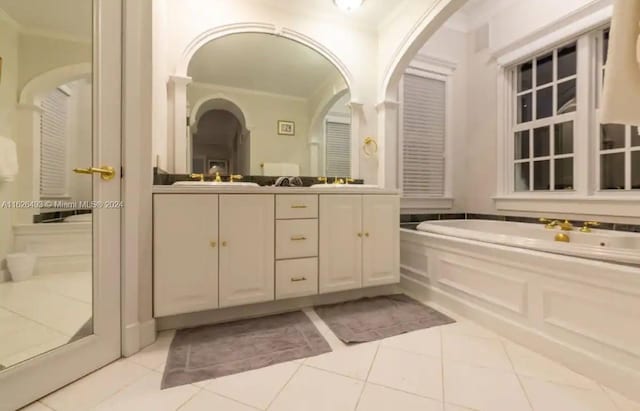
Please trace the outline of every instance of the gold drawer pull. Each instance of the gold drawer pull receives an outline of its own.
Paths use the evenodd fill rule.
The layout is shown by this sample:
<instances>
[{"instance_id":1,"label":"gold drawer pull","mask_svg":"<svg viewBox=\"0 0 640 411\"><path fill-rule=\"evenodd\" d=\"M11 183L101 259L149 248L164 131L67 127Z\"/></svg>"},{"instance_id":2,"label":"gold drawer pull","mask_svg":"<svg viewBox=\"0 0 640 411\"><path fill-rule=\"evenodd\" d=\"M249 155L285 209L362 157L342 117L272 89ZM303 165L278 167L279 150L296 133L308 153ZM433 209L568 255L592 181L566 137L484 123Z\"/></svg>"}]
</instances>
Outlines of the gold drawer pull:
<instances>
[{"instance_id":1,"label":"gold drawer pull","mask_svg":"<svg viewBox=\"0 0 640 411\"><path fill-rule=\"evenodd\" d=\"M306 237L302 236L293 236L292 238L291 236L291 241L303 241L307 239Z\"/></svg>"},{"instance_id":2,"label":"gold drawer pull","mask_svg":"<svg viewBox=\"0 0 640 411\"><path fill-rule=\"evenodd\" d=\"M305 278L307 277L298 277L296 278L291 278L291 282L299 282L308 280Z\"/></svg>"},{"instance_id":3,"label":"gold drawer pull","mask_svg":"<svg viewBox=\"0 0 640 411\"><path fill-rule=\"evenodd\" d=\"M307 205L294 205L296 204L290 206L292 207L290 208L295 209L306 209L307 207Z\"/></svg>"}]
</instances>

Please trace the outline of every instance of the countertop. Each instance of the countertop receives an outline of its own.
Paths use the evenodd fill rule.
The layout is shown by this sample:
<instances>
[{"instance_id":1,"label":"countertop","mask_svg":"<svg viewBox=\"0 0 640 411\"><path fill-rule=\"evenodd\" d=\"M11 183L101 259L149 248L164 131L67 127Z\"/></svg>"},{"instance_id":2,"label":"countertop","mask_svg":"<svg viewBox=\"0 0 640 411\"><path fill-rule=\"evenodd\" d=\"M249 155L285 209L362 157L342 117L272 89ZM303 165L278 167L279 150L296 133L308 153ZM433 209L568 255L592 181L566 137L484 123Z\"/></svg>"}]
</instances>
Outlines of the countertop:
<instances>
[{"instance_id":1,"label":"countertop","mask_svg":"<svg viewBox=\"0 0 640 411\"><path fill-rule=\"evenodd\" d=\"M400 191L396 189L388 189L377 187L359 187L355 184L346 186L336 187L286 187L264 186L257 187L237 186L212 186L198 187L163 185L157 185L153 186L153 194L360 194L383 195L399 195Z\"/></svg>"}]
</instances>

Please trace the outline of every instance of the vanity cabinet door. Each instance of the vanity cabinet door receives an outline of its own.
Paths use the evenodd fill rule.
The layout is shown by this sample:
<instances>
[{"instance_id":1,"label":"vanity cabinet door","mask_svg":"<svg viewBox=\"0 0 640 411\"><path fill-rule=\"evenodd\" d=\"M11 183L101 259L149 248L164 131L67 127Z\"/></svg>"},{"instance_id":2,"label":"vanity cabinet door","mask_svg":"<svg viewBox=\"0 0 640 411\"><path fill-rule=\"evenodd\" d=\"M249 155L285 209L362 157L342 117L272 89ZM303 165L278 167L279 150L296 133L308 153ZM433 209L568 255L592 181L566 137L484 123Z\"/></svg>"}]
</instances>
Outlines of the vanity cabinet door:
<instances>
[{"instance_id":1,"label":"vanity cabinet door","mask_svg":"<svg viewBox=\"0 0 640 411\"><path fill-rule=\"evenodd\" d=\"M220 307L227 307L274 300L274 270L275 260L274 256L275 244L275 195L220 195L220 279L219 283L220 291Z\"/></svg>"},{"instance_id":2,"label":"vanity cabinet door","mask_svg":"<svg viewBox=\"0 0 640 411\"><path fill-rule=\"evenodd\" d=\"M362 287L362 195L320 195L320 208L319 285L320 293L325 293L358 288Z\"/></svg>"},{"instance_id":3,"label":"vanity cabinet door","mask_svg":"<svg viewBox=\"0 0 640 411\"><path fill-rule=\"evenodd\" d=\"M400 282L399 265L399 200L398 196L378 195L364 195L363 200L363 287L395 283Z\"/></svg>"},{"instance_id":4,"label":"vanity cabinet door","mask_svg":"<svg viewBox=\"0 0 640 411\"><path fill-rule=\"evenodd\" d=\"M218 308L218 195L206 195L165 194L154 196L154 316L159 317Z\"/></svg>"}]
</instances>

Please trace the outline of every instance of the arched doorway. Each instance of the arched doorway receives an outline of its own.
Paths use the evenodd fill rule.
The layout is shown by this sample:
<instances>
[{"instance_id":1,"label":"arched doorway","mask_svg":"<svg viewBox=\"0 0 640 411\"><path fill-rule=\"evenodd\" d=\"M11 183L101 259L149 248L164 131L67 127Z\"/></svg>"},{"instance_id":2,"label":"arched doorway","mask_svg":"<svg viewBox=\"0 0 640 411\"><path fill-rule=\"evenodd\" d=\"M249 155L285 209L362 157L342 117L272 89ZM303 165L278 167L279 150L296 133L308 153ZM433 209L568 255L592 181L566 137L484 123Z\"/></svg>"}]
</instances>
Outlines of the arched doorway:
<instances>
[{"instance_id":1,"label":"arched doorway","mask_svg":"<svg viewBox=\"0 0 640 411\"><path fill-rule=\"evenodd\" d=\"M250 169L251 133L247 126L246 116L242 109L235 103L225 98L217 96L198 101L189 118L189 158L191 158L190 171L194 173L214 174L218 172L223 175L232 174L250 174Z\"/></svg>"}]
</instances>

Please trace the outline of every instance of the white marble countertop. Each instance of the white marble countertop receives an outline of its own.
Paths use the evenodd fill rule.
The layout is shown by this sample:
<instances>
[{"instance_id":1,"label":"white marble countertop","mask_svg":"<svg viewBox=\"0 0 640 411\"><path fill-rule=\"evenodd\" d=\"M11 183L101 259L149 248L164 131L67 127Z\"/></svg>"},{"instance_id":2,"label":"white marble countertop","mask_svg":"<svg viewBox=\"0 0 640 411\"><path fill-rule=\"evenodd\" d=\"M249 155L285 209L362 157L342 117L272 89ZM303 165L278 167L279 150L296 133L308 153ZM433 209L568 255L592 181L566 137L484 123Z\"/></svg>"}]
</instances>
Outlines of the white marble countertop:
<instances>
[{"instance_id":1,"label":"white marble countertop","mask_svg":"<svg viewBox=\"0 0 640 411\"><path fill-rule=\"evenodd\" d=\"M356 184L337 187L286 187L264 186L257 187L245 186L193 186L157 185L153 186L153 194L358 194L399 195L400 191L396 189L388 189L377 187L359 187Z\"/></svg>"}]
</instances>

